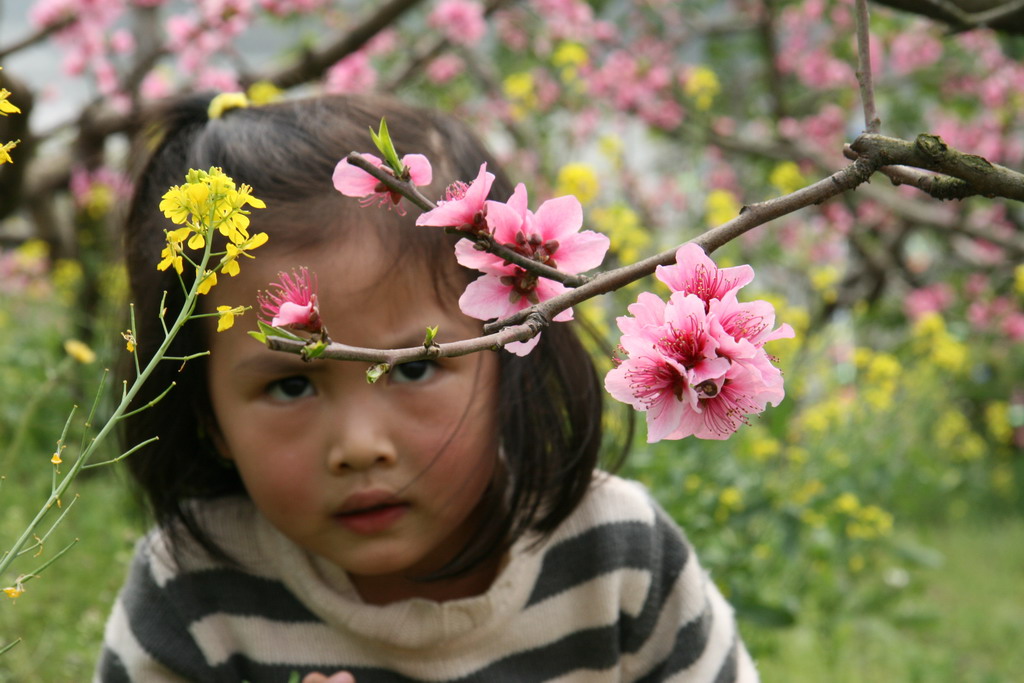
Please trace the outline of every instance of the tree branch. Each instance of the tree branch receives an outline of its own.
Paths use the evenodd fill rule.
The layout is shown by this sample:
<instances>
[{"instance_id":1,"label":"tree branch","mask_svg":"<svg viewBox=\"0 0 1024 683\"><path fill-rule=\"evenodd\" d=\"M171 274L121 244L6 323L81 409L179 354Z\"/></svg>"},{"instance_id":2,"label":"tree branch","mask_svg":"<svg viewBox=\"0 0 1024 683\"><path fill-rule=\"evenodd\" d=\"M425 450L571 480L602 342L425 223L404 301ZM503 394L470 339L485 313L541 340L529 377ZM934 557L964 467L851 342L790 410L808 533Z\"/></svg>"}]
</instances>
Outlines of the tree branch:
<instances>
[{"instance_id":1,"label":"tree branch","mask_svg":"<svg viewBox=\"0 0 1024 683\"><path fill-rule=\"evenodd\" d=\"M394 364L416 360L466 355L474 352L499 348L510 342L529 339L546 327L557 314L583 301L620 288L653 273L658 265L668 265L675 262L676 247L638 262L596 275L585 284L498 321L484 325L484 336L442 344L390 350L371 349L330 342L318 358ZM863 157L841 170L813 184L787 195L744 207L736 218L703 234L692 241L709 253L754 228L774 219L828 199L863 184L877 169L876 162ZM267 346L273 350L302 354L307 343L276 337L267 337Z\"/></svg>"},{"instance_id":2,"label":"tree branch","mask_svg":"<svg viewBox=\"0 0 1024 683\"><path fill-rule=\"evenodd\" d=\"M865 129L866 133L878 133L880 129L880 120L877 114L874 97L870 52L869 18L867 4L867 0L855 0L856 28L858 55L858 65L856 75L859 84L866 125Z\"/></svg>"},{"instance_id":3,"label":"tree branch","mask_svg":"<svg viewBox=\"0 0 1024 683\"><path fill-rule=\"evenodd\" d=\"M861 136L850 145L850 149L862 158L866 157L874 160L879 167L896 166L908 166L932 171L950 177L908 175L904 177L916 187L939 199L957 199L977 195L989 198L999 196L1024 202L1024 174L990 162L979 156L960 152L950 147L938 136L930 134L920 134L913 143L898 139L874 134L866 134Z\"/></svg>"}]
</instances>

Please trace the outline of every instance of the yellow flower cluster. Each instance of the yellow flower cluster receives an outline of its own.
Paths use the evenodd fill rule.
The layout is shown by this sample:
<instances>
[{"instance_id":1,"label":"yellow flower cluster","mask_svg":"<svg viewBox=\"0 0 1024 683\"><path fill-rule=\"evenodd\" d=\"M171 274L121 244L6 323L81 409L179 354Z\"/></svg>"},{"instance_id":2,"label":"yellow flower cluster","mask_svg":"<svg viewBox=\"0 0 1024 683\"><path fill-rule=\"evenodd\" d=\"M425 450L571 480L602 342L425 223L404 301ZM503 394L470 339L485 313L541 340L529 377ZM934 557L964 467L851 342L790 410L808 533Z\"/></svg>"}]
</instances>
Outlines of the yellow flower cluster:
<instances>
[{"instance_id":1,"label":"yellow flower cluster","mask_svg":"<svg viewBox=\"0 0 1024 683\"><path fill-rule=\"evenodd\" d=\"M711 108L715 97L721 92L721 86L718 78L713 70L704 66L696 66L690 73L684 85L684 91L686 95L694 100L695 107L701 111L706 111Z\"/></svg>"},{"instance_id":2,"label":"yellow flower cluster","mask_svg":"<svg viewBox=\"0 0 1024 683\"><path fill-rule=\"evenodd\" d=\"M783 194L789 194L805 186L807 181L796 163L791 161L785 161L776 165L769 176L769 182Z\"/></svg>"},{"instance_id":3,"label":"yellow flower cluster","mask_svg":"<svg viewBox=\"0 0 1024 683\"><path fill-rule=\"evenodd\" d=\"M600 190L599 180L597 174L592 167L587 164L578 162L567 164L561 167L558 173L556 181L556 195L575 195L582 205L586 206L595 200Z\"/></svg>"},{"instance_id":4,"label":"yellow flower cluster","mask_svg":"<svg viewBox=\"0 0 1024 683\"><path fill-rule=\"evenodd\" d=\"M705 201L705 216L708 226L718 226L738 216L742 207L733 193L724 189L717 189L710 192Z\"/></svg>"},{"instance_id":5,"label":"yellow flower cluster","mask_svg":"<svg viewBox=\"0 0 1024 683\"><path fill-rule=\"evenodd\" d=\"M969 420L960 410L953 408L947 408L937 419L934 430L935 444L954 460L961 461L968 461L980 459L985 455L987 448L985 440L972 430Z\"/></svg>"},{"instance_id":6,"label":"yellow flower cluster","mask_svg":"<svg viewBox=\"0 0 1024 683\"><path fill-rule=\"evenodd\" d=\"M638 260L651 241L650 233L641 226L640 218L636 212L624 203L616 203L610 206L594 210L591 214L591 219L598 230L609 236L611 249L623 263L632 263Z\"/></svg>"},{"instance_id":7,"label":"yellow flower cluster","mask_svg":"<svg viewBox=\"0 0 1024 683\"><path fill-rule=\"evenodd\" d=\"M868 540L889 535L893 526L893 518L890 513L876 505L863 505L855 494L848 492L840 494L832 503L832 510L846 519L845 530L846 536L852 539L859 539Z\"/></svg>"},{"instance_id":8,"label":"yellow flower cluster","mask_svg":"<svg viewBox=\"0 0 1024 683\"><path fill-rule=\"evenodd\" d=\"M589 59L586 49L581 44L570 41L563 41L555 50L552 56L552 65L560 70L560 79L567 84L573 84L578 80L579 68L586 65Z\"/></svg>"},{"instance_id":9,"label":"yellow flower cluster","mask_svg":"<svg viewBox=\"0 0 1024 683\"><path fill-rule=\"evenodd\" d=\"M503 92L512 105L512 116L518 120L523 119L529 112L537 107L538 101L534 77L528 70L508 75L503 82Z\"/></svg>"},{"instance_id":10,"label":"yellow flower cluster","mask_svg":"<svg viewBox=\"0 0 1024 683\"><path fill-rule=\"evenodd\" d=\"M8 100L11 93L6 89L0 87L0 115L5 117L13 113L21 113L20 109ZM4 143L0 143L0 165L14 162L10 155L10 152L21 140L15 140Z\"/></svg>"},{"instance_id":11,"label":"yellow flower cluster","mask_svg":"<svg viewBox=\"0 0 1024 683\"><path fill-rule=\"evenodd\" d=\"M238 256L252 257L247 252L264 244L268 238L266 233L249 234L249 212L242 207L265 208L265 203L251 194L251 187L244 184L236 188L234 181L219 168L213 166L209 171L189 170L184 184L171 187L163 196L159 208L172 222L183 227L166 231L167 245L161 253L162 259L157 266L160 271L173 267L179 275L184 272L185 246L193 250L206 250L211 231L216 230L229 240L225 252L218 254L223 257L217 267L198 272L200 266L188 258L197 268L197 277L200 282L198 294L207 294L216 283L218 270L233 277L239 273Z\"/></svg>"},{"instance_id":12,"label":"yellow flower cluster","mask_svg":"<svg viewBox=\"0 0 1024 683\"><path fill-rule=\"evenodd\" d=\"M861 393L867 405L877 412L882 412L891 408L896 390L899 386L902 373L902 367L898 359L891 354L882 352L876 353L864 347L856 349L854 356L854 361L859 371L863 373L863 377Z\"/></svg>"},{"instance_id":13,"label":"yellow flower cluster","mask_svg":"<svg viewBox=\"0 0 1024 683\"><path fill-rule=\"evenodd\" d=\"M941 315L932 312L924 315L915 323L913 330L914 343L919 352L927 354L929 360L941 370L956 374L960 374L966 371L968 364L969 352L967 347L952 336L947 330Z\"/></svg>"}]
</instances>

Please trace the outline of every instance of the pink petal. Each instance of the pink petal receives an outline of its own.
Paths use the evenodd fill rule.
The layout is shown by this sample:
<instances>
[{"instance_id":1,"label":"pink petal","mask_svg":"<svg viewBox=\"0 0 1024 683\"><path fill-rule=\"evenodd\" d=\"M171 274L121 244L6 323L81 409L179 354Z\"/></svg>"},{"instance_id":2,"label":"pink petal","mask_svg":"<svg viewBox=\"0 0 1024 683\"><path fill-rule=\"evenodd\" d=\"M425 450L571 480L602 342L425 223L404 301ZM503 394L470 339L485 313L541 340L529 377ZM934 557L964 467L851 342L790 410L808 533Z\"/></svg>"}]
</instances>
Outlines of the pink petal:
<instances>
[{"instance_id":1,"label":"pink petal","mask_svg":"<svg viewBox=\"0 0 1024 683\"><path fill-rule=\"evenodd\" d=\"M499 243L505 244L514 243L516 234L523 229L524 217L511 203L511 198L509 203L505 203L489 200L485 203L486 207L486 220L490 232Z\"/></svg>"},{"instance_id":2,"label":"pink petal","mask_svg":"<svg viewBox=\"0 0 1024 683\"><path fill-rule=\"evenodd\" d=\"M430 162L424 155L418 154L408 154L402 157L401 162L409 168L411 182L415 185L420 186L430 185L432 178L432 168Z\"/></svg>"},{"instance_id":3,"label":"pink petal","mask_svg":"<svg viewBox=\"0 0 1024 683\"><path fill-rule=\"evenodd\" d=\"M455 252L457 261L460 265L494 275L506 275L514 273L515 267L511 265L505 265L503 260L493 254L475 248L475 243L469 239L463 239L455 244Z\"/></svg>"},{"instance_id":4,"label":"pink petal","mask_svg":"<svg viewBox=\"0 0 1024 683\"><path fill-rule=\"evenodd\" d=\"M536 346L539 342L542 333L538 333L537 335L528 340L520 342L512 342L504 346L504 349L518 356L524 356L530 353Z\"/></svg>"},{"instance_id":5,"label":"pink petal","mask_svg":"<svg viewBox=\"0 0 1024 683\"><path fill-rule=\"evenodd\" d=\"M459 299L459 305L462 312L471 317L483 320L502 318L514 313L524 307L525 299L515 304L511 303L509 299L511 287L502 284L497 276L491 275L484 275L469 284Z\"/></svg>"},{"instance_id":6,"label":"pink petal","mask_svg":"<svg viewBox=\"0 0 1024 683\"><path fill-rule=\"evenodd\" d=\"M754 276L753 269L748 265L720 269L699 246L693 243L688 243L677 249L675 265L657 267L655 276L675 291L682 291L696 294L706 301L716 297L720 299L727 293L736 290L750 282Z\"/></svg>"},{"instance_id":7,"label":"pink petal","mask_svg":"<svg viewBox=\"0 0 1024 683\"><path fill-rule=\"evenodd\" d=\"M362 197L374 194L379 181L364 170L350 164L346 158L337 164L333 174L333 182L336 190L349 197ZM370 153L361 155L379 168L382 164L382 160Z\"/></svg>"},{"instance_id":8,"label":"pink petal","mask_svg":"<svg viewBox=\"0 0 1024 683\"><path fill-rule=\"evenodd\" d=\"M275 327L284 327L288 325L307 325L310 321L314 308L312 303L304 305L297 304L289 301L285 301L280 306L278 315L273 318L271 325Z\"/></svg>"},{"instance_id":9,"label":"pink petal","mask_svg":"<svg viewBox=\"0 0 1024 683\"><path fill-rule=\"evenodd\" d=\"M573 194L548 200L542 203L534 215L532 231L540 235L545 240L557 240L561 241L570 235L578 232L582 226L582 207L578 199Z\"/></svg>"},{"instance_id":10,"label":"pink petal","mask_svg":"<svg viewBox=\"0 0 1024 683\"><path fill-rule=\"evenodd\" d=\"M422 214L416 219L416 225L441 227L458 226L472 223L474 215L484 207L484 203L494 179L494 175L486 171L486 162L481 167L477 177L470 185L462 198L455 199L439 202L436 208Z\"/></svg>"},{"instance_id":11,"label":"pink petal","mask_svg":"<svg viewBox=\"0 0 1024 683\"><path fill-rule=\"evenodd\" d=\"M602 263L609 248L609 238L602 234L589 230L572 234L560 240L560 244L554 256L559 270L570 273L582 273L597 267Z\"/></svg>"}]
</instances>

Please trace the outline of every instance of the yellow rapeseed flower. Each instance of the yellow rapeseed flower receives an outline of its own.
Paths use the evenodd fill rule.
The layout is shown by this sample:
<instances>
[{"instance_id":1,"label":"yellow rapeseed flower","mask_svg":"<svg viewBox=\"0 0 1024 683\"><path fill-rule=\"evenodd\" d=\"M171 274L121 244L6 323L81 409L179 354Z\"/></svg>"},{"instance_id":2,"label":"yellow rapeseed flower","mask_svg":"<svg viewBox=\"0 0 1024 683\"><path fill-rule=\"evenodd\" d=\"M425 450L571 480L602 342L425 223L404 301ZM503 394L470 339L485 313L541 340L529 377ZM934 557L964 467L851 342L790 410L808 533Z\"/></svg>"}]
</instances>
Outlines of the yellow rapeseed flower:
<instances>
[{"instance_id":1,"label":"yellow rapeseed flower","mask_svg":"<svg viewBox=\"0 0 1024 683\"><path fill-rule=\"evenodd\" d=\"M21 584L16 585L18 586L13 587L9 586L2 589L2 590L6 596L12 599L15 599L21 596L25 591Z\"/></svg>"},{"instance_id":2,"label":"yellow rapeseed flower","mask_svg":"<svg viewBox=\"0 0 1024 683\"><path fill-rule=\"evenodd\" d=\"M513 117L521 119L530 111L536 108L538 102L535 85L535 79L530 72L525 71L511 74L504 79L502 85L504 94L511 104Z\"/></svg>"},{"instance_id":3,"label":"yellow rapeseed flower","mask_svg":"<svg viewBox=\"0 0 1024 683\"><path fill-rule=\"evenodd\" d=\"M133 333L131 330L127 330L121 333L121 334L125 341L128 352L133 353L136 348L137 342Z\"/></svg>"},{"instance_id":4,"label":"yellow rapeseed flower","mask_svg":"<svg viewBox=\"0 0 1024 683\"><path fill-rule=\"evenodd\" d=\"M984 417L986 426L995 441L1001 443L1008 443L1012 440L1013 434L1013 427L1010 420L1010 408L1008 402L1004 401L993 401L986 404L984 411Z\"/></svg>"},{"instance_id":5,"label":"yellow rapeseed flower","mask_svg":"<svg viewBox=\"0 0 1024 683\"><path fill-rule=\"evenodd\" d=\"M552 56L552 65L560 69L560 79L567 84L575 83L578 79L579 73L579 68L586 65L589 59L586 49L578 43L566 41L559 44Z\"/></svg>"},{"instance_id":6,"label":"yellow rapeseed flower","mask_svg":"<svg viewBox=\"0 0 1024 683\"><path fill-rule=\"evenodd\" d=\"M51 457L50 462L55 465L59 465L63 462L59 451L55 451Z\"/></svg>"},{"instance_id":7,"label":"yellow rapeseed flower","mask_svg":"<svg viewBox=\"0 0 1024 683\"><path fill-rule=\"evenodd\" d=\"M83 364L90 364L96 360L96 354L88 345L81 341L76 339L69 339L64 342L63 346L67 354L75 360Z\"/></svg>"},{"instance_id":8,"label":"yellow rapeseed flower","mask_svg":"<svg viewBox=\"0 0 1024 683\"><path fill-rule=\"evenodd\" d=\"M693 99L697 110L706 111L711 108L714 98L721 92L721 86L718 78L714 71L705 66L696 66L690 72L684 86L684 91L687 96Z\"/></svg>"},{"instance_id":9,"label":"yellow rapeseed flower","mask_svg":"<svg viewBox=\"0 0 1024 683\"><path fill-rule=\"evenodd\" d=\"M0 145L0 165L7 163L13 163L13 159L10 155L10 151L14 149L21 140L15 140Z\"/></svg>"},{"instance_id":10,"label":"yellow rapeseed flower","mask_svg":"<svg viewBox=\"0 0 1024 683\"><path fill-rule=\"evenodd\" d=\"M235 316L242 315L245 310L245 306L233 307L225 305L217 306L218 318L217 332L225 331L233 326Z\"/></svg>"},{"instance_id":11,"label":"yellow rapeseed flower","mask_svg":"<svg viewBox=\"0 0 1024 683\"><path fill-rule=\"evenodd\" d=\"M837 497L833 504L834 509L845 514L851 515L857 512L860 507L859 499L853 492L844 492Z\"/></svg>"},{"instance_id":12,"label":"yellow rapeseed flower","mask_svg":"<svg viewBox=\"0 0 1024 683\"><path fill-rule=\"evenodd\" d=\"M807 184L807 180L800 171L799 167L795 162L789 161L784 161L776 165L769 176L769 182L783 194L788 194L802 188Z\"/></svg>"},{"instance_id":13,"label":"yellow rapeseed flower","mask_svg":"<svg viewBox=\"0 0 1024 683\"><path fill-rule=\"evenodd\" d=\"M197 278L202 277L197 292L198 294L203 295L208 294L211 289L217 284L217 273L214 271L207 271L201 274L197 271Z\"/></svg>"},{"instance_id":14,"label":"yellow rapeseed flower","mask_svg":"<svg viewBox=\"0 0 1024 683\"><path fill-rule=\"evenodd\" d=\"M11 102L9 100L11 92L4 88L0 88L0 115L6 116L13 113L21 113L21 110Z\"/></svg>"},{"instance_id":15,"label":"yellow rapeseed flower","mask_svg":"<svg viewBox=\"0 0 1024 683\"><path fill-rule=\"evenodd\" d=\"M735 195L730 191L723 189L717 189L711 191L705 199L705 218L708 226L718 226L736 217L742 208Z\"/></svg>"},{"instance_id":16,"label":"yellow rapeseed flower","mask_svg":"<svg viewBox=\"0 0 1024 683\"><path fill-rule=\"evenodd\" d=\"M607 207L602 207L594 210L589 214L595 228L609 237L611 251L616 254L623 263L633 263L639 259L643 251L651 242L650 233L642 227L638 214L626 204L619 202Z\"/></svg>"},{"instance_id":17,"label":"yellow rapeseed flower","mask_svg":"<svg viewBox=\"0 0 1024 683\"><path fill-rule=\"evenodd\" d=\"M584 163L574 162L562 166L557 175L556 190L556 195L575 195L582 205L587 206L597 197L600 185L597 174L592 167Z\"/></svg>"}]
</instances>

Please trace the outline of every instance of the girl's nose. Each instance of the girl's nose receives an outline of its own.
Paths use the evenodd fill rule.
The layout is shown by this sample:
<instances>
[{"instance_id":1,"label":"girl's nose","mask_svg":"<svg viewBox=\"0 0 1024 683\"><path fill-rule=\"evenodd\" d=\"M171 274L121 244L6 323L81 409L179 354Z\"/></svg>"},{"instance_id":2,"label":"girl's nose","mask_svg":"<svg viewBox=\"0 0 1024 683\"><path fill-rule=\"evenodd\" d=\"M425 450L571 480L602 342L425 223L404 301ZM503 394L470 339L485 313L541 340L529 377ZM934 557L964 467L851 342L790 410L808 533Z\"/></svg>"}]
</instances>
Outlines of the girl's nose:
<instances>
[{"instance_id":1,"label":"girl's nose","mask_svg":"<svg viewBox=\"0 0 1024 683\"><path fill-rule=\"evenodd\" d=\"M397 449L387 424L388 415L386 411L354 411L344 408L341 414L337 415L332 441L328 450L327 467L332 474L338 474L394 464L397 458Z\"/></svg>"}]
</instances>

